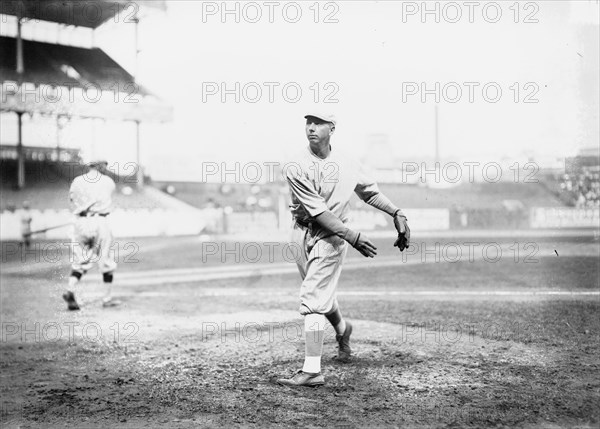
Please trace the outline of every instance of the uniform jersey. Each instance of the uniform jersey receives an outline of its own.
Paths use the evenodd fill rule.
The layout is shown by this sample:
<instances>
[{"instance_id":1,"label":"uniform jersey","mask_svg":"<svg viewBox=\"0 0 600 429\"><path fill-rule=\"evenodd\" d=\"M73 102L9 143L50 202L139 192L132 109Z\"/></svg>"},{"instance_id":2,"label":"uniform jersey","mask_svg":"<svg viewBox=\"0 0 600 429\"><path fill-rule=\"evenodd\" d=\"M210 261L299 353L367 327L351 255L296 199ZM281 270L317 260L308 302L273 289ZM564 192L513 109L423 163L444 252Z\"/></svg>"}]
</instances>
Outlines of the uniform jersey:
<instances>
[{"instance_id":1,"label":"uniform jersey","mask_svg":"<svg viewBox=\"0 0 600 429\"><path fill-rule=\"evenodd\" d=\"M70 188L70 199L72 213L76 216L71 235L73 244L73 255L72 268L73 272L86 273L94 263L98 264L101 273L111 273L116 269L117 265L110 255L112 240L112 235L109 218L104 215L110 214L112 203L112 194L116 187L115 182L109 177L95 170L75 178Z\"/></svg>"},{"instance_id":2,"label":"uniform jersey","mask_svg":"<svg viewBox=\"0 0 600 429\"><path fill-rule=\"evenodd\" d=\"M312 219L327 210L331 212L343 222L348 221L349 203L354 192L364 201L380 193L377 184L358 161L341 153L337 150L332 150L327 158L321 159L314 154L308 145L295 159L295 161L287 163L285 167L285 175L291 191L291 203L290 207L294 220L303 223L310 223ZM317 228L315 233L322 236L331 234L313 223L313 228Z\"/></svg>"},{"instance_id":3,"label":"uniform jersey","mask_svg":"<svg viewBox=\"0 0 600 429\"><path fill-rule=\"evenodd\" d=\"M24 231L29 231L31 227L32 220L32 216L31 211L27 209L27 210L24 209L22 213L20 218L21 226L21 230Z\"/></svg>"},{"instance_id":4,"label":"uniform jersey","mask_svg":"<svg viewBox=\"0 0 600 429\"><path fill-rule=\"evenodd\" d=\"M73 214L78 215L83 213L91 215L96 214L106 214L110 213L112 206L112 194L116 187L115 182L109 177L93 169L92 171L77 177L73 181L70 188L70 196L71 210Z\"/></svg>"}]
</instances>

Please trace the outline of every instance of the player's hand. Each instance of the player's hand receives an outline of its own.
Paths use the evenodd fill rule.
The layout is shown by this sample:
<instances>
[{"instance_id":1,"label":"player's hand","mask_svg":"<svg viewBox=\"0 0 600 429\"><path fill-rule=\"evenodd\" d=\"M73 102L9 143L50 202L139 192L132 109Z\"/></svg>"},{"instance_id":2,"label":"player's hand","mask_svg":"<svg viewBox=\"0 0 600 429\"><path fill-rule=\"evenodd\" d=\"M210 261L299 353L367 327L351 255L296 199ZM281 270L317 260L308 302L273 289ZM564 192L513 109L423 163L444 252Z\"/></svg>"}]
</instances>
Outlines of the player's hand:
<instances>
[{"instance_id":1,"label":"player's hand","mask_svg":"<svg viewBox=\"0 0 600 429\"><path fill-rule=\"evenodd\" d=\"M398 237L394 244L395 247L398 247L401 252L408 248L410 244L410 230L407 223L407 218L402 215L398 215L394 217L394 223L395 227L398 232Z\"/></svg>"},{"instance_id":2,"label":"player's hand","mask_svg":"<svg viewBox=\"0 0 600 429\"><path fill-rule=\"evenodd\" d=\"M373 258L377 254L375 245L363 234L359 234L356 243L352 246L364 256Z\"/></svg>"}]
</instances>

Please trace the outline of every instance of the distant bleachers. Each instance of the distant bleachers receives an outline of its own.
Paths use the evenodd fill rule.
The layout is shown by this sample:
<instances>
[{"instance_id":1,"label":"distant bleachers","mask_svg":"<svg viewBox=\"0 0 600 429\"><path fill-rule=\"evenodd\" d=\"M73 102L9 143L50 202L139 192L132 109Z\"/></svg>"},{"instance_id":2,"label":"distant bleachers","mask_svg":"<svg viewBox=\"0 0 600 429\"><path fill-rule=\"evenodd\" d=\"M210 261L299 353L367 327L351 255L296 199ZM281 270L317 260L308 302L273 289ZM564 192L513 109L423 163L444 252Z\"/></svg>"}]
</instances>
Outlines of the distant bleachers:
<instances>
[{"instance_id":1,"label":"distant bleachers","mask_svg":"<svg viewBox=\"0 0 600 429\"><path fill-rule=\"evenodd\" d=\"M385 184L378 185L382 192L398 205L402 207L419 208L452 208L458 206L474 209L502 209L506 200L514 200L521 201L524 207L538 206L551 207L558 207L564 205L557 197L544 186L538 183L504 183L478 183L464 184L450 189L435 189L413 185ZM217 184L182 182L159 182L154 185L160 189L166 190L168 186L172 186L176 197L198 208L203 208L212 203L222 207L227 206L241 210L246 209L244 202L251 193L251 186L244 184L230 184L227 193L222 192L223 185ZM286 184L280 183L260 184L260 190L255 198L269 198L276 201L281 188L285 187L286 199L288 193ZM353 206L360 204L357 197L353 197Z\"/></svg>"},{"instance_id":2,"label":"distant bleachers","mask_svg":"<svg viewBox=\"0 0 600 429\"><path fill-rule=\"evenodd\" d=\"M540 206L549 207L563 206L562 202L545 187L538 183L515 183L499 182L497 183L466 183L449 189L435 189L418 186L381 184L379 189L400 206L416 208L451 208L461 206L470 209L504 209L504 201L520 201L524 207Z\"/></svg>"},{"instance_id":3,"label":"distant bleachers","mask_svg":"<svg viewBox=\"0 0 600 429\"><path fill-rule=\"evenodd\" d=\"M593 168L583 168L579 171L567 173L562 173L550 174L543 177L543 185L564 205L569 207L586 208L596 208L600 207L600 166Z\"/></svg>"},{"instance_id":4,"label":"distant bleachers","mask_svg":"<svg viewBox=\"0 0 600 429\"><path fill-rule=\"evenodd\" d=\"M447 209L449 214L449 226L454 229L475 228L528 228L530 219L530 208L535 207L565 207L558 196L541 183L515 183L500 182L496 183L467 183L451 188L441 189L415 185L379 184L381 191L400 207L406 209ZM161 182L154 185L165 192L170 187L175 197L198 208L215 207L230 207L236 212L276 211L279 194L284 189L286 211L289 197L286 183L273 183L260 185L260 189L254 189L254 195L250 184L235 184L181 183ZM244 202L253 194L257 200L269 198L275 203L269 208L262 208L256 205L250 206ZM359 200L357 196L353 196L351 203L352 209L374 211Z\"/></svg>"},{"instance_id":5,"label":"distant bleachers","mask_svg":"<svg viewBox=\"0 0 600 429\"><path fill-rule=\"evenodd\" d=\"M153 185L166 193L171 186L175 197L197 208L218 207L230 207L236 211L271 211L276 209L280 190L284 184L273 183L257 185L253 190L253 185L245 184L223 184L188 182L154 182ZM257 201L253 204L248 204L248 197L252 197ZM258 203L262 200L263 206ZM287 196L287 188L285 190Z\"/></svg>"}]
</instances>

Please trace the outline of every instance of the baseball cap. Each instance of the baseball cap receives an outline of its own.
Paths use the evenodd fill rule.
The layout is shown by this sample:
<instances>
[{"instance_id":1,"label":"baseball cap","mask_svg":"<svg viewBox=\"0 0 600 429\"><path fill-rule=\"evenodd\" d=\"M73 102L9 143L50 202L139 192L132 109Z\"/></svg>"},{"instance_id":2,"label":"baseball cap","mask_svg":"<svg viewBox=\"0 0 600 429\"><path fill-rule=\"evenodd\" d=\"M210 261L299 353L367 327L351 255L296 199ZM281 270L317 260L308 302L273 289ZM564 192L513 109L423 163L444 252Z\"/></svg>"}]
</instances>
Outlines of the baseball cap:
<instances>
[{"instance_id":1,"label":"baseball cap","mask_svg":"<svg viewBox=\"0 0 600 429\"><path fill-rule=\"evenodd\" d=\"M108 164L108 161L105 159L101 158L97 158L95 159L94 159L87 164L89 167L93 167L97 166L106 165Z\"/></svg>"},{"instance_id":2,"label":"baseball cap","mask_svg":"<svg viewBox=\"0 0 600 429\"><path fill-rule=\"evenodd\" d=\"M337 126L337 120L335 116L335 115L328 113L320 112L316 112L312 111L314 112L305 115L304 118L313 117L323 120L323 121L332 123Z\"/></svg>"}]
</instances>

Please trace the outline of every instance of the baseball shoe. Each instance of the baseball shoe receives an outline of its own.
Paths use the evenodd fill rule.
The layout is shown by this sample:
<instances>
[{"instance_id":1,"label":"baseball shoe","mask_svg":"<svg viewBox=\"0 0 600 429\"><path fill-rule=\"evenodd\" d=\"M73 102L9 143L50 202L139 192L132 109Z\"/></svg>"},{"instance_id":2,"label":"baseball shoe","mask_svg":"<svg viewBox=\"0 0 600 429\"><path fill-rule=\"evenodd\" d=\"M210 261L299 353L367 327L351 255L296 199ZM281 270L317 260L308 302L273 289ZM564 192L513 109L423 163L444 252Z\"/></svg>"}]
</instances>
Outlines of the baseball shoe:
<instances>
[{"instance_id":1,"label":"baseball shoe","mask_svg":"<svg viewBox=\"0 0 600 429\"><path fill-rule=\"evenodd\" d=\"M322 386L324 383L324 376L320 373L307 373L300 370L291 378L287 379L278 379L277 382L278 384L289 387L313 387Z\"/></svg>"},{"instance_id":2,"label":"baseball shoe","mask_svg":"<svg viewBox=\"0 0 600 429\"><path fill-rule=\"evenodd\" d=\"M110 299L103 300L103 304L102 304L104 308L107 308L119 306L122 303L118 300L116 300L112 298L108 298Z\"/></svg>"},{"instance_id":3,"label":"baseball shoe","mask_svg":"<svg viewBox=\"0 0 600 429\"><path fill-rule=\"evenodd\" d=\"M79 310L80 310L80 308L75 299L73 292L68 291L70 292L67 292L62 295L63 299L67 302L68 306L68 310L74 311Z\"/></svg>"},{"instance_id":4,"label":"baseball shoe","mask_svg":"<svg viewBox=\"0 0 600 429\"><path fill-rule=\"evenodd\" d=\"M352 327L351 323L347 321L346 324L346 328L343 335L336 335L336 339L338 343L339 347L338 352L338 360L342 362L348 362L351 357L352 351L350 347L350 337L352 333Z\"/></svg>"}]
</instances>

